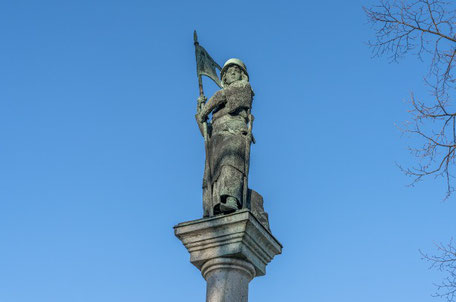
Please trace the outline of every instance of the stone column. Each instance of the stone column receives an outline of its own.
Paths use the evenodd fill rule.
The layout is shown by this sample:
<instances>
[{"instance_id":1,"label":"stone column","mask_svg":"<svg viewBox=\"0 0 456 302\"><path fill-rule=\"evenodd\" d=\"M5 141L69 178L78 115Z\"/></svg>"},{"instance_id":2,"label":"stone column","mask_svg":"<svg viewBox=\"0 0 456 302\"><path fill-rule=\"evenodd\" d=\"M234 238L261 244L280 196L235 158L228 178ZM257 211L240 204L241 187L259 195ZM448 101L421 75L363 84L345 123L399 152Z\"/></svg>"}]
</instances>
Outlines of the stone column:
<instances>
[{"instance_id":1,"label":"stone column","mask_svg":"<svg viewBox=\"0 0 456 302\"><path fill-rule=\"evenodd\" d=\"M204 278L207 282L206 301L215 302L248 302L248 287L249 283L255 276L255 269L252 264L246 261L233 258L215 258L208 261L202 266L201 271Z\"/></svg>"},{"instance_id":2,"label":"stone column","mask_svg":"<svg viewBox=\"0 0 456 302\"><path fill-rule=\"evenodd\" d=\"M201 272L207 283L207 302L248 302L248 284L255 276L262 276L266 274L266 265L272 260L274 256L281 253L282 246L272 235L254 216L247 208L230 214L218 216L181 223L175 226L175 235L179 238L190 253L190 260Z\"/></svg>"}]
</instances>

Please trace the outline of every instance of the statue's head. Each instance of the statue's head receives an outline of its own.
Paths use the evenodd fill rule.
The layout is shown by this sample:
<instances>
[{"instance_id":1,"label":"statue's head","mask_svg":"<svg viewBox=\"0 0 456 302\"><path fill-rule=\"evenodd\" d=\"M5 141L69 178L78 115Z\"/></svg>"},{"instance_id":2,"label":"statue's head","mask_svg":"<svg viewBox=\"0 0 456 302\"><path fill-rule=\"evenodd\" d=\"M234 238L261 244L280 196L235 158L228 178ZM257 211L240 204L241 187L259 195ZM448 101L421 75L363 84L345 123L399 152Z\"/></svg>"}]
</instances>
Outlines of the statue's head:
<instances>
[{"instance_id":1,"label":"statue's head","mask_svg":"<svg viewBox=\"0 0 456 302\"><path fill-rule=\"evenodd\" d=\"M220 74L221 78L222 87L227 87L233 83L239 81L248 82L249 78L245 64L241 60L234 58L227 60L223 67Z\"/></svg>"}]
</instances>

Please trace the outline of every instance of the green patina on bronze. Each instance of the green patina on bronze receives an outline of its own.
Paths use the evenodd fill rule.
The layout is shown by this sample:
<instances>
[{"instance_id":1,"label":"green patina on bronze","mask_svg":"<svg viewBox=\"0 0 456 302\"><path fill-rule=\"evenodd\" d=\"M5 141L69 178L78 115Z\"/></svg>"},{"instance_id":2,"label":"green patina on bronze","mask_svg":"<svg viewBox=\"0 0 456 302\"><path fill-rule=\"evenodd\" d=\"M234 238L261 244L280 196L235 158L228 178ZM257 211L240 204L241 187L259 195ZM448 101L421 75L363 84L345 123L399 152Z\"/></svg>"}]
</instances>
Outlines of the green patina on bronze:
<instances>
[{"instance_id":1,"label":"green patina on bronze","mask_svg":"<svg viewBox=\"0 0 456 302\"><path fill-rule=\"evenodd\" d=\"M239 59L229 59L222 68L214 61L204 48L199 45L195 31L194 40L200 96L197 101L197 111L196 118L200 131L204 138L206 155L205 168L203 183L203 203L204 217L209 217L221 214L227 214L245 208L250 209L262 224L269 228L267 216L263 209L263 200L260 194L248 188L248 179L250 159L250 143L255 142L252 133L252 129L254 117L251 112L254 93L249 82L249 76L245 64ZM207 76L216 82L222 89L218 91L208 100L204 96L201 75ZM216 69L221 70L220 81L217 76ZM209 116L212 112L212 117L209 121Z\"/></svg>"}]
</instances>

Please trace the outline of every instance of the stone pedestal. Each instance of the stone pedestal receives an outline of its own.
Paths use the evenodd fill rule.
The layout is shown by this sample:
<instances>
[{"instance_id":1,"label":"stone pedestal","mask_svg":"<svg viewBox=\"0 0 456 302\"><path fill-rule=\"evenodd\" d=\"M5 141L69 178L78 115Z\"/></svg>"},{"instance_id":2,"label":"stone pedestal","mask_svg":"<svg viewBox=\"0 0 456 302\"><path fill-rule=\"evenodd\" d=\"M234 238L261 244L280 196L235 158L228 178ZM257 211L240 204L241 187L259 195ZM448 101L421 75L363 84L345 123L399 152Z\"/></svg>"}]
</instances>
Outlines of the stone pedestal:
<instances>
[{"instance_id":1,"label":"stone pedestal","mask_svg":"<svg viewBox=\"0 0 456 302\"><path fill-rule=\"evenodd\" d=\"M198 268L207 282L207 302L248 302L248 284L255 276L262 276L266 274L266 265L272 260L274 256L281 253L282 246L272 235L252 214L249 210L245 209L231 214L223 215L181 223L175 226L175 235L179 238L190 253L190 262Z\"/></svg>"}]
</instances>

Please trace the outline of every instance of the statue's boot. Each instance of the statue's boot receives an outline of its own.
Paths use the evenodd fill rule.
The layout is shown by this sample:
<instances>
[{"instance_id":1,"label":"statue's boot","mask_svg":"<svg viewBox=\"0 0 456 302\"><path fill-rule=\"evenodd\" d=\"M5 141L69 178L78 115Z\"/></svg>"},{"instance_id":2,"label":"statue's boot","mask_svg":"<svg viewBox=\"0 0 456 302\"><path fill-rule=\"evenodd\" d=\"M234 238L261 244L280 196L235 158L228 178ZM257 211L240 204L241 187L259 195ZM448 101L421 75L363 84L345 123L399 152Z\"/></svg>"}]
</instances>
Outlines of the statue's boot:
<instances>
[{"instance_id":1,"label":"statue's boot","mask_svg":"<svg viewBox=\"0 0 456 302\"><path fill-rule=\"evenodd\" d=\"M234 212L234 211L238 210L238 203L236 198L234 197L228 196L230 197L227 197L225 202L220 204L220 211L225 214Z\"/></svg>"}]
</instances>

